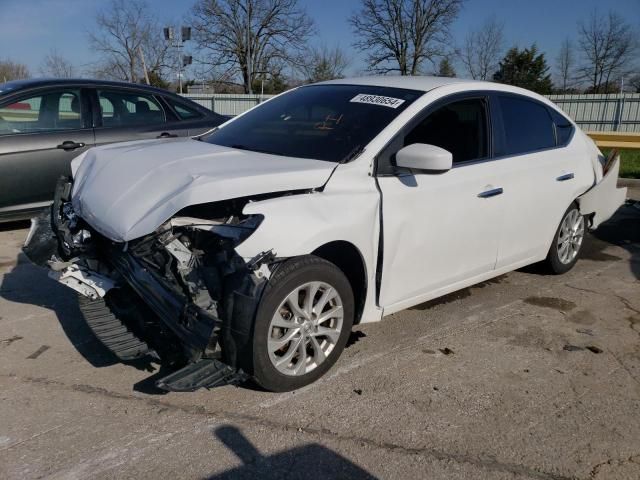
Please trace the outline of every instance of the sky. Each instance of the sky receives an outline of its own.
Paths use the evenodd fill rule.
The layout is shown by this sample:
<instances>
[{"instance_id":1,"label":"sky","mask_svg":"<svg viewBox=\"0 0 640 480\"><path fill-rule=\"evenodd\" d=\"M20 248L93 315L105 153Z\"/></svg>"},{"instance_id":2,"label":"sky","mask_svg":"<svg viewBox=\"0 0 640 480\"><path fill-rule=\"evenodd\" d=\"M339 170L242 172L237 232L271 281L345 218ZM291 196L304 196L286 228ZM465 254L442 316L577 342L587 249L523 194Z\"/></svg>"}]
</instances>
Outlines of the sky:
<instances>
[{"instance_id":1,"label":"sky","mask_svg":"<svg viewBox=\"0 0 640 480\"><path fill-rule=\"evenodd\" d=\"M79 68L97 61L87 42L87 32L95 29L95 16L108 2L104 0L0 0L0 59L9 59L25 63L36 75L44 57L51 49L55 49ZM535 42L548 58L548 63L552 65L560 45L565 37L575 37L577 33L577 23L596 8L603 13L610 9L619 13L640 32L640 0L468 0L453 28L453 38L461 44L468 31L477 28L490 16L494 15L505 24L506 46L528 46ZM365 67L363 55L352 48L353 34L347 20L352 13L358 10L359 0L298 0L315 22L316 30L312 43L330 46L339 45L346 51L352 60L347 74L361 73ZM178 24L183 22L195 0L147 0L159 19L168 23Z\"/></svg>"}]
</instances>

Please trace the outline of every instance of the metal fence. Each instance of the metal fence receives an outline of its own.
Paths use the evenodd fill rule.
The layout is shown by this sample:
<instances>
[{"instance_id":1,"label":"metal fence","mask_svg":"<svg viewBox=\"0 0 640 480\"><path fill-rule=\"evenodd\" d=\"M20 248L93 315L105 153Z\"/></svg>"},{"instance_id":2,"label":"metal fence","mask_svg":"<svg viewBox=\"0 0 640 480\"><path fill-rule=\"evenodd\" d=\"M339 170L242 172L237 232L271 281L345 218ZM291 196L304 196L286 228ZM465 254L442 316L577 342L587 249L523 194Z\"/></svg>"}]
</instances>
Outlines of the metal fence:
<instances>
[{"instance_id":1,"label":"metal fence","mask_svg":"<svg viewBox=\"0 0 640 480\"><path fill-rule=\"evenodd\" d=\"M273 95L268 95L228 94L184 94L184 96L209 109L219 114L233 116L238 115L267 99Z\"/></svg>"},{"instance_id":2,"label":"metal fence","mask_svg":"<svg viewBox=\"0 0 640 480\"><path fill-rule=\"evenodd\" d=\"M548 97L570 116L584 131L603 131L640 132L640 94L628 94L590 95L575 94L561 95L552 95ZM185 94L183 95L220 114L235 116L271 97L270 95L222 94Z\"/></svg>"},{"instance_id":3,"label":"metal fence","mask_svg":"<svg viewBox=\"0 0 640 480\"><path fill-rule=\"evenodd\" d=\"M547 98L555 103L573 119L584 131L606 131L629 132L640 132L640 94L626 94L588 95L579 94L565 95L552 95Z\"/></svg>"}]
</instances>

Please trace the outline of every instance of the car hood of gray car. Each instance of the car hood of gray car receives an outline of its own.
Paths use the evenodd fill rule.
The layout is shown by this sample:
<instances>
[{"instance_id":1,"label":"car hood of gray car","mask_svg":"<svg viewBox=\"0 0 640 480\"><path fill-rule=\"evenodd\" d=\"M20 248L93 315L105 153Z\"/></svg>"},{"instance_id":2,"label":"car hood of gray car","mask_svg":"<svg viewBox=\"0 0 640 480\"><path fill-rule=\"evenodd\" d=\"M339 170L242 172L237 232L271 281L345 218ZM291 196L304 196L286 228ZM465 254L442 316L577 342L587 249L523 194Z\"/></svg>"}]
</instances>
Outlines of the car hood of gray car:
<instances>
[{"instance_id":1,"label":"car hood of gray car","mask_svg":"<svg viewBox=\"0 0 640 480\"><path fill-rule=\"evenodd\" d=\"M149 234L186 206L276 192L310 189L324 186L337 164L324 161L280 156L235 149L190 139L178 139L121 143L90 149L72 161L74 180L72 199L74 210L97 231L114 241L125 242Z\"/></svg>"}]
</instances>

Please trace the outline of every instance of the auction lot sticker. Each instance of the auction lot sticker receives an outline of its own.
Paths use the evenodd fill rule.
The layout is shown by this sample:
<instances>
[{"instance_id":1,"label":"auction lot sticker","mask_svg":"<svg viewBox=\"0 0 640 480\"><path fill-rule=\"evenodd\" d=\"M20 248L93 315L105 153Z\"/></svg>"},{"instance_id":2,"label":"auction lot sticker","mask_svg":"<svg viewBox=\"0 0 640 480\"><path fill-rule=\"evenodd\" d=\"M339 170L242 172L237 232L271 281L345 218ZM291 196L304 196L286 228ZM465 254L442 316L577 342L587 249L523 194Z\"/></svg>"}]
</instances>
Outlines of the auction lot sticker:
<instances>
[{"instance_id":1,"label":"auction lot sticker","mask_svg":"<svg viewBox=\"0 0 640 480\"><path fill-rule=\"evenodd\" d=\"M406 101L404 100L391 97L382 96L367 94L358 94L349 101L355 103L360 103L383 106L391 108L396 108Z\"/></svg>"}]
</instances>

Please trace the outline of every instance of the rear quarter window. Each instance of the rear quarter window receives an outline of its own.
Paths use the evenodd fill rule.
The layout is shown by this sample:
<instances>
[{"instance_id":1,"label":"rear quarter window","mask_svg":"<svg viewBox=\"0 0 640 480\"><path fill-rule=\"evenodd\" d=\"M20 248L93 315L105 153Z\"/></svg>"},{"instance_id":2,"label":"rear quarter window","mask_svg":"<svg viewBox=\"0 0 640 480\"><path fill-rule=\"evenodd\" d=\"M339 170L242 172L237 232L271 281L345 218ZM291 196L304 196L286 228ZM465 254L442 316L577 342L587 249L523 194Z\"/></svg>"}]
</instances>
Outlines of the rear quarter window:
<instances>
[{"instance_id":1,"label":"rear quarter window","mask_svg":"<svg viewBox=\"0 0 640 480\"><path fill-rule=\"evenodd\" d=\"M181 120L190 120L202 118L203 114L196 109L174 100L170 98L164 98L173 108Z\"/></svg>"},{"instance_id":2,"label":"rear quarter window","mask_svg":"<svg viewBox=\"0 0 640 480\"><path fill-rule=\"evenodd\" d=\"M556 146L556 141L553 122L546 106L523 97L509 96L499 96L498 101L503 120L505 140L505 155L512 155L521 154Z\"/></svg>"},{"instance_id":3,"label":"rear quarter window","mask_svg":"<svg viewBox=\"0 0 640 480\"><path fill-rule=\"evenodd\" d=\"M557 146L566 146L570 141L574 132L574 127L568 119L558 112L554 110L550 109L550 113L555 127L556 137L556 142Z\"/></svg>"}]
</instances>

